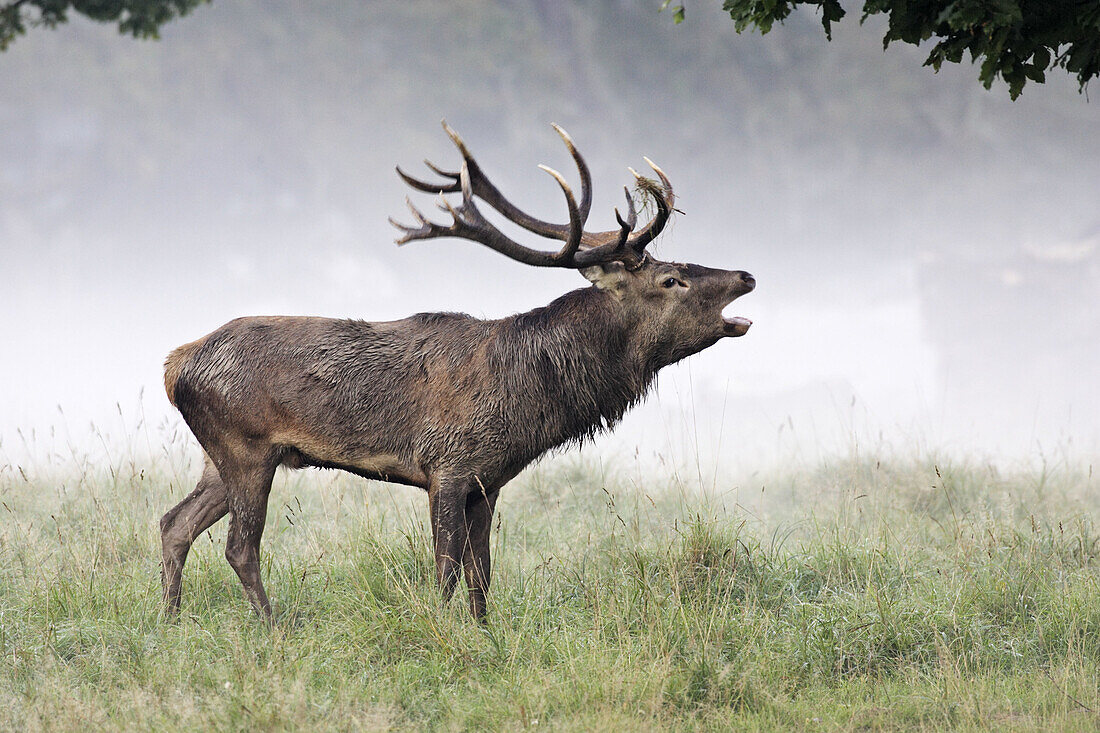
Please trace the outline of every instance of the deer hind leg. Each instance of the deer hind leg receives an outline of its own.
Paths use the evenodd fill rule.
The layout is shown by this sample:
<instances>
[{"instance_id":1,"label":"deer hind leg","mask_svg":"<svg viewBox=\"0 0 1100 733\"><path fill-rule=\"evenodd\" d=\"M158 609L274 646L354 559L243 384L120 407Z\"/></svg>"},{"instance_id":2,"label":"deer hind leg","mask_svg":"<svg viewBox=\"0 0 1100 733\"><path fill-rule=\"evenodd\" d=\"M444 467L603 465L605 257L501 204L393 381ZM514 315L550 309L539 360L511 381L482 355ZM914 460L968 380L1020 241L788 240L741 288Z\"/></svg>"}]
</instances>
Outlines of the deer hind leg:
<instances>
[{"instance_id":1,"label":"deer hind leg","mask_svg":"<svg viewBox=\"0 0 1100 733\"><path fill-rule=\"evenodd\" d=\"M228 508L230 515L230 525L226 543L225 557L241 581L246 596L257 613L269 623L272 619L271 605L263 586L260 573L260 544L266 519L267 504L277 460L267 458L261 459L236 458L225 462L218 468L226 482Z\"/></svg>"},{"instance_id":2,"label":"deer hind leg","mask_svg":"<svg viewBox=\"0 0 1100 733\"><path fill-rule=\"evenodd\" d=\"M228 512L225 486L215 467L207 455L202 476L192 492L164 515L160 521L162 544L162 583L165 605L169 614L174 615L179 612L182 588L182 570L194 540Z\"/></svg>"},{"instance_id":3,"label":"deer hind leg","mask_svg":"<svg viewBox=\"0 0 1100 733\"><path fill-rule=\"evenodd\" d=\"M486 597L489 589L491 577L491 562L489 542L493 514L499 490L491 493L473 492L467 496L465 511L467 538L463 553L463 564L465 579L469 594L470 610L475 619L483 620L486 612Z\"/></svg>"}]
</instances>

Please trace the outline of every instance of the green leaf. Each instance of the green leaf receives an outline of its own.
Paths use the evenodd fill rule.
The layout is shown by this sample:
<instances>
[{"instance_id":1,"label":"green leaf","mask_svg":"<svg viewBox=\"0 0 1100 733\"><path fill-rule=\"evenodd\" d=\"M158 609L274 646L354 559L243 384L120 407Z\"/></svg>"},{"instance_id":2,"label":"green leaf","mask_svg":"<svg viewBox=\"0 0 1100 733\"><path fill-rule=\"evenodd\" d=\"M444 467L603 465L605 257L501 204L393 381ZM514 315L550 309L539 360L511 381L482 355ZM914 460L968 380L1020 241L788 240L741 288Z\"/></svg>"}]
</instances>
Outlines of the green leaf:
<instances>
[{"instance_id":1,"label":"green leaf","mask_svg":"<svg viewBox=\"0 0 1100 733\"><path fill-rule=\"evenodd\" d=\"M1032 62L1035 68L1040 70L1044 70L1049 66L1051 57L1050 52L1047 48L1043 47L1037 48L1032 57Z\"/></svg>"},{"instance_id":2,"label":"green leaf","mask_svg":"<svg viewBox=\"0 0 1100 733\"><path fill-rule=\"evenodd\" d=\"M888 29L883 38L884 48L897 41L919 46L932 39L934 44L924 63L938 70L945 62L960 63L966 55L979 67L978 78L987 89L998 79L1006 82L1011 97L1016 99L1028 81L1045 82L1045 71L1053 65L1064 68L1077 77L1082 92L1090 80L1100 76L1100 0L862 0L861 23L873 15L886 15ZM776 22L782 23L798 5L820 10L823 29L831 41L832 24L845 16L843 5L854 0L724 0L722 7L730 16L738 33L751 28L767 34Z\"/></svg>"}]
</instances>

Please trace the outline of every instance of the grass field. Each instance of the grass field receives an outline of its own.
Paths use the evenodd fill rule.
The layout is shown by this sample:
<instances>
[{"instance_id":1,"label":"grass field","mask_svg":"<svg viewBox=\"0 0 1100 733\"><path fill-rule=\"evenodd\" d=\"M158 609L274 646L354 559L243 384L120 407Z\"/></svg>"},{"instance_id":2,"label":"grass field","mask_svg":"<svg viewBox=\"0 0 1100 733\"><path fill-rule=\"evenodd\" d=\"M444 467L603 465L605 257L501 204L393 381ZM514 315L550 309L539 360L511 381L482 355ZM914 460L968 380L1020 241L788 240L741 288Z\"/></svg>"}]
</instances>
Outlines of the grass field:
<instances>
[{"instance_id":1,"label":"grass field","mask_svg":"<svg viewBox=\"0 0 1100 733\"><path fill-rule=\"evenodd\" d=\"M158 519L197 479L197 458L182 450L151 462L117 459L102 465L34 470L0 465L0 727L7 729L279 729L822 730L1095 730L1100 724L1100 590L1097 482L1087 465L1046 463L1009 473L981 464L854 457L734 484L646 471L631 462L567 456L534 468L504 490L494 537L496 569L488 627L469 620L462 601L441 608L432 579L424 497L414 490L369 483L331 472L303 472L277 476L264 545L265 579L279 618L273 630L256 622L223 555L224 523L198 541L186 567L183 617L175 624L160 617Z\"/></svg>"}]
</instances>

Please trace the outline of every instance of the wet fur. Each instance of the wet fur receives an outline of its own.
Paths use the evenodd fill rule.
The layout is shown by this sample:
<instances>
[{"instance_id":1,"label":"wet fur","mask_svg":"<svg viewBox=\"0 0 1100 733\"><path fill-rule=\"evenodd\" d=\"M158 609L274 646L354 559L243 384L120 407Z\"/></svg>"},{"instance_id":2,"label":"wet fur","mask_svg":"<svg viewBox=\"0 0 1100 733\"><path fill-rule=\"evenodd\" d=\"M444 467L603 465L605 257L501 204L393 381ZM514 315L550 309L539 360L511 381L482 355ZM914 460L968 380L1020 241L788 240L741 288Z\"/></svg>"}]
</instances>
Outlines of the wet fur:
<instances>
[{"instance_id":1,"label":"wet fur","mask_svg":"<svg viewBox=\"0 0 1100 733\"><path fill-rule=\"evenodd\" d=\"M645 393L654 376L631 355L614 299L593 287L568 293L542 309L488 322L457 313L419 314L400 321L380 323L317 318L257 317L234 320L206 337L172 352L166 363L167 393L202 444L229 430L250 441L267 442L288 466L316 465L349 469L375 478L410 479L364 468L371 456L384 455L425 476L441 469L464 470L490 485L506 479L551 448L586 439L615 424ZM403 480L427 489L427 480Z\"/></svg>"},{"instance_id":2,"label":"wet fur","mask_svg":"<svg viewBox=\"0 0 1100 733\"><path fill-rule=\"evenodd\" d=\"M555 447L583 441L614 425L647 392L660 368L707 347L725 336L721 306L753 288L754 280L746 273L651 261L644 268L628 271L619 262L583 271L595 285L565 294L544 307L499 320L482 320L455 313L425 313L389 323L300 317L244 317L172 352L165 363L165 390L206 452L204 473L196 489L161 519L164 597L170 613L179 610L183 567L193 539L228 513L231 519L225 552L256 611L270 620L271 608L260 578L259 552L272 476L278 466L339 468L372 478L418 486L427 490L438 582L448 599L462 574L468 587L472 614L482 618L491 574L489 535L499 489L531 462ZM691 282L668 289L659 284L671 275Z\"/></svg>"}]
</instances>

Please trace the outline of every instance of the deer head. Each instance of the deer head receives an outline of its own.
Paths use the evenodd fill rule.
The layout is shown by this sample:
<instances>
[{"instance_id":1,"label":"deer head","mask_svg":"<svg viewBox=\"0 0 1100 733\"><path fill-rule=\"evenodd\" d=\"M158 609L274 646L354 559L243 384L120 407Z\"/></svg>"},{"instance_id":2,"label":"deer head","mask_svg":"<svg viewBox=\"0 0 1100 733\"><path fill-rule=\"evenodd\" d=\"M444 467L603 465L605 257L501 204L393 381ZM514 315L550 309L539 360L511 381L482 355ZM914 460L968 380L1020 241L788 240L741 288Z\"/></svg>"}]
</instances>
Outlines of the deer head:
<instances>
[{"instance_id":1,"label":"deer head","mask_svg":"<svg viewBox=\"0 0 1100 733\"><path fill-rule=\"evenodd\" d=\"M561 225L537 219L510 203L484 173L459 135L443 121L443 128L461 153L463 163L458 171L447 171L425 160L427 167L445 180L434 184L412 177L397 167L400 178L416 190L439 194L439 209L451 215L452 223L444 225L430 221L406 198L417 225L411 227L389 219L403 234L396 243L451 236L476 241L519 262L535 266L575 269L621 306L621 319L653 371L709 347L722 338L743 336L752 324L747 318L723 316L723 310L735 299L755 289L755 279L748 272L715 269L693 264L660 261L646 251L668 222L674 209L675 194L667 176L656 164L645 158L660 182L648 179L632 169L639 192L653 200L656 212L650 221L637 230L637 207L629 189L624 186L626 215L615 209L618 230L591 233L584 228L592 205L590 170L568 134L554 124L578 168L582 191L579 202L563 176L551 167L538 166L557 181L565 197L570 222ZM543 237L564 242L556 252L528 248L504 234L481 214L474 199L482 200L515 225ZM461 201L456 207L445 197L449 193L461 193Z\"/></svg>"}]
</instances>

